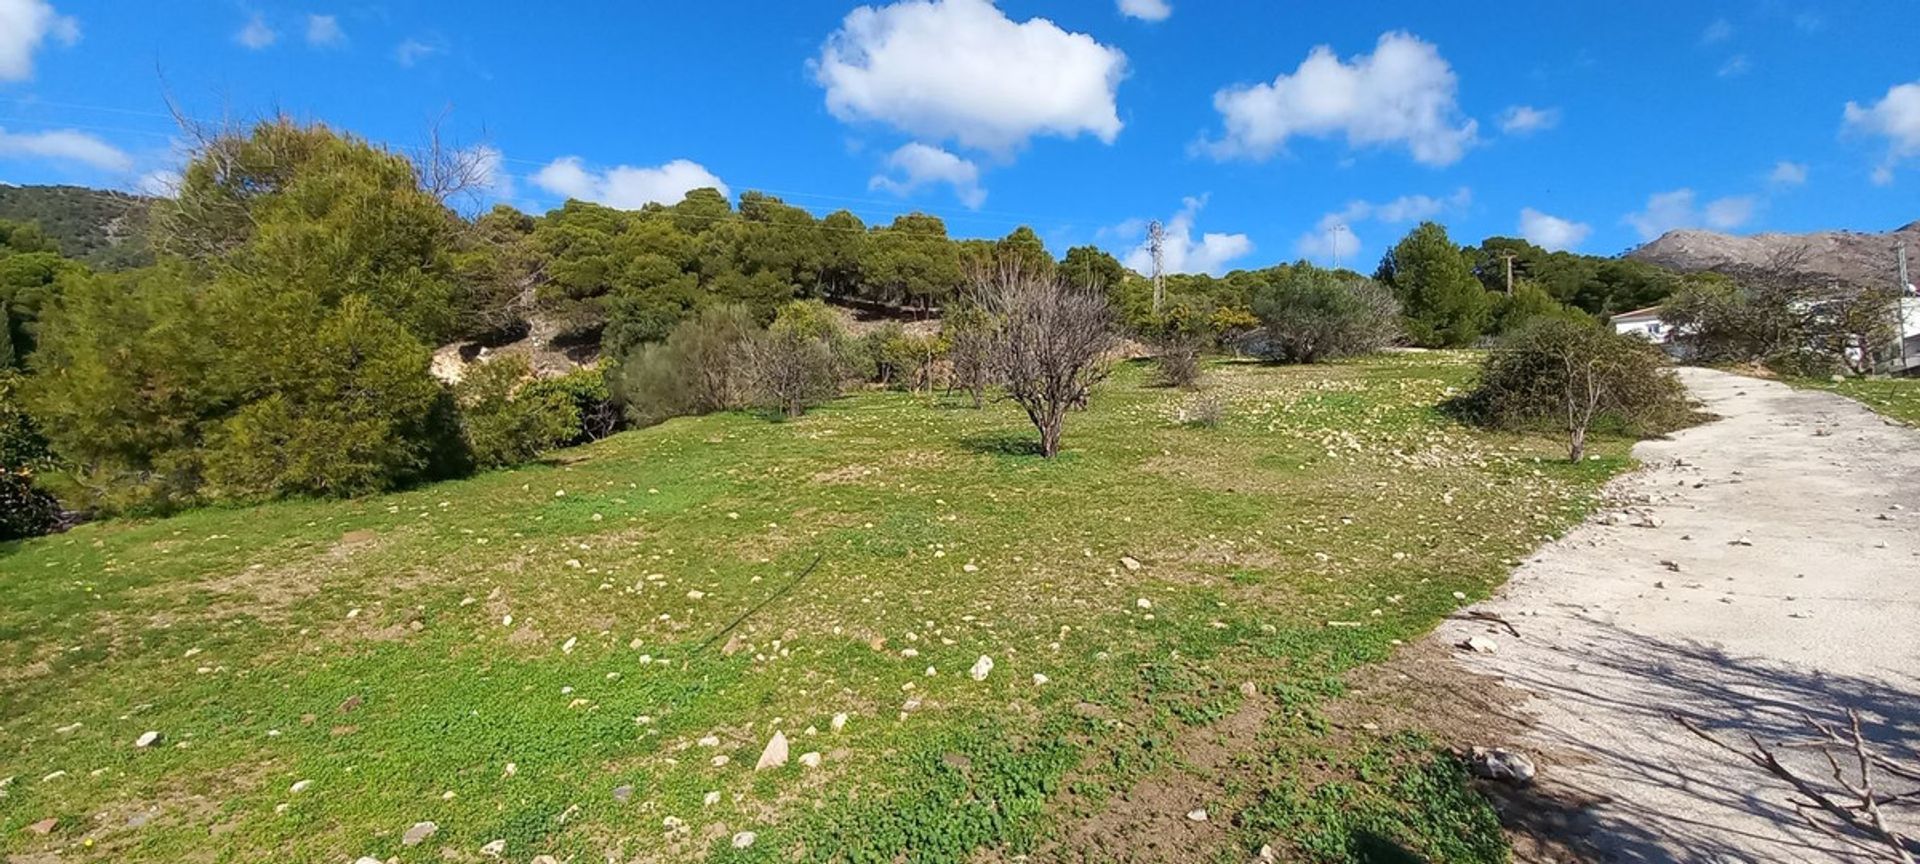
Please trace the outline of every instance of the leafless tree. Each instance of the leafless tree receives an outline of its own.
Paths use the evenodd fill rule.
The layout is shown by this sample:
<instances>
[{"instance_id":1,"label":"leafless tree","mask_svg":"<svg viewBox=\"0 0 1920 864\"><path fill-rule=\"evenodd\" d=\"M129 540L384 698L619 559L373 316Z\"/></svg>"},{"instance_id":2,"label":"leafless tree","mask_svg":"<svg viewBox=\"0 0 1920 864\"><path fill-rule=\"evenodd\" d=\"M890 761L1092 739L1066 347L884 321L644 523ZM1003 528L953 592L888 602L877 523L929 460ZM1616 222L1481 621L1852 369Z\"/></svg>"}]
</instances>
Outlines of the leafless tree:
<instances>
[{"instance_id":1,"label":"leafless tree","mask_svg":"<svg viewBox=\"0 0 1920 864\"><path fill-rule=\"evenodd\" d=\"M758 335L743 344L755 399L760 405L791 418L800 416L809 408L839 395L839 378L836 360L830 347L825 340L790 331L778 331Z\"/></svg>"},{"instance_id":2,"label":"leafless tree","mask_svg":"<svg viewBox=\"0 0 1920 864\"><path fill-rule=\"evenodd\" d=\"M1801 798L1789 801L1807 825L1874 859L1905 864L1914 864L1920 841L1894 823L1897 810L1912 814L1920 803L1920 766L1880 755L1862 735L1859 713L1848 709L1848 722L1845 726L1802 717L1811 734L1805 739L1768 746L1749 733L1750 751L1724 742L1689 718L1676 714L1673 718L1691 732L1719 748L1750 763L1790 786ZM1784 750L1813 750L1825 758L1831 782L1811 778L1782 762L1778 755ZM1889 792L1876 786L1875 773L1908 786L1903 792Z\"/></svg>"},{"instance_id":3,"label":"leafless tree","mask_svg":"<svg viewBox=\"0 0 1920 864\"><path fill-rule=\"evenodd\" d=\"M1048 458L1058 455L1066 412L1077 404L1085 404L1092 387L1106 376L1110 367L1106 357L1115 340L1114 311L1105 297L1090 287L1072 287L1049 275L1027 272L1011 264L981 276L973 291L994 322L995 337L990 357L994 376L1005 388L1009 398L1021 406L1041 435L1041 453Z\"/></svg>"}]
</instances>

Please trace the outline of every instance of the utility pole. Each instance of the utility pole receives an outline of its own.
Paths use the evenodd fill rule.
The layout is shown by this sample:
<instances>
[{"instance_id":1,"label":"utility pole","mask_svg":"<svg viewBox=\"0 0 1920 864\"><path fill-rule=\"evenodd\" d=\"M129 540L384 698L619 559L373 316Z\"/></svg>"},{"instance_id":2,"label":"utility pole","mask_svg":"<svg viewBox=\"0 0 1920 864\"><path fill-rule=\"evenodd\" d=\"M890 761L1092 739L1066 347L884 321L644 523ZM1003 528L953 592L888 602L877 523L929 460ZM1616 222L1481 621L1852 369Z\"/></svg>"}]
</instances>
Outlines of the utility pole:
<instances>
[{"instance_id":1,"label":"utility pole","mask_svg":"<svg viewBox=\"0 0 1920 864\"><path fill-rule=\"evenodd\" d=\"M1503 255L1505 263L1505 292L1507 296L1512 297L1514 288L1513 265L1515 254L1508 252Z\"/></svg>"},{"instance_id":2,"label":"utility pole","mask_svg":"<svg viewBox=\"0 0 1920 864\"><path fill-rule=\"evenodd\" d=\"M1161 312L1164 301L1164 284L1163 261L1165 238L1165 228L1159 220L1152 220L1148 226L1148 242L1152 265L1153 295L1153 312L1157 315Z\"/></svg>"}]
</instances>

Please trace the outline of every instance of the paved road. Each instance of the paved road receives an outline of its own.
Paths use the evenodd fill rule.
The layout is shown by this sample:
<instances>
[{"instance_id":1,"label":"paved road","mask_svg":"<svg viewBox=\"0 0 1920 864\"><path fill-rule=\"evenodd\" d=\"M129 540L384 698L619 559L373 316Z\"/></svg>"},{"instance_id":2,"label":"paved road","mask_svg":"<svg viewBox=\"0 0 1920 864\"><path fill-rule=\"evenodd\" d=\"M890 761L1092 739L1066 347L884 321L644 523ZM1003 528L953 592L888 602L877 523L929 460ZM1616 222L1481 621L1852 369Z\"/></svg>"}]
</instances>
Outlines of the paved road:
<instances>
[{"instance_id":1,"label":"paved road","mask_svg":"<svg viewBox=\"0 0 1920 864\"><path fill-rule=\"evenodd\" d=\"M1683 380L1720 420L1635 448L1647 468L1611 487L1619 506L1544 549L1517 571L1502 594L1477 608L1512 620L1521 637L1476 622L1449 621L1437 635L1451 644L1482 634L1498 643L1495 654L1459 654L1460 662L1533 694L1524 708L1539 722L1524 745L1542 753L1542 778L1600 800L1579 829L1604 860L1632 862L1761 862L1849 860L1834 841L1800 825L1782 788L1752 767L1713 750L1669 718L1675 711L1698 717L1738 738L1751 731L1767 741L1794 736L1803 710L1831 717L1848 706L1864 713L1871 737L1910 757L1920 748L1920 430L1889 424L1849 399L1706 370L1682 369ZM1657 527L1638 527L1644 512ZM1908 823L1920 833L1920 812Z\"/></svg>"}]
</instances>

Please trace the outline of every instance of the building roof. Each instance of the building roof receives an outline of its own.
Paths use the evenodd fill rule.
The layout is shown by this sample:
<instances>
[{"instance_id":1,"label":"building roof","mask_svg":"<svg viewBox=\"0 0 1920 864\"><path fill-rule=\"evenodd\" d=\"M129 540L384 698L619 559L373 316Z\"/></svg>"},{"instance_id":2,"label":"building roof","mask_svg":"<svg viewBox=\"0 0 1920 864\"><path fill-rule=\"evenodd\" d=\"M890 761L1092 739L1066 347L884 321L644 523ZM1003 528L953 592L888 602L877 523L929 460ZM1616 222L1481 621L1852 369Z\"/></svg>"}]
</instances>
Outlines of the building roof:
<instances>
[{"instance_id":1,"label":"building roof","mask_svg":"<svg viewBox=\"0 0 1920 864\"><path fill-rule=\"evenodd\" d=\"M1663 307L1656 305L1621 313L1611 316L1609 320L1617 321L1623 319L1648 318L1658 318Z\"/></svg>"}]
</instances>

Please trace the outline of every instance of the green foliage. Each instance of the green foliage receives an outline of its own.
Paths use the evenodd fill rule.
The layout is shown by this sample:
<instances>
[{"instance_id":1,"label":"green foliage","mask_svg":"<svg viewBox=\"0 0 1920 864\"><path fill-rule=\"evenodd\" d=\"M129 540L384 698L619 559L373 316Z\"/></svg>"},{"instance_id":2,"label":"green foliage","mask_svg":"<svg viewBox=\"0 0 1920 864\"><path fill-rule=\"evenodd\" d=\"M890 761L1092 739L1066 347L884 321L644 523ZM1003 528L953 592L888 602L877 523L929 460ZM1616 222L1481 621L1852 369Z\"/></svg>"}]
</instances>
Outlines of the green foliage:
<instances>
[{"instance_id":1,"label":"green foliage","mask_svg":"<svg viewBox=\"0 0 1920 864\"><path fill-rule=\"evenodd\" d=\"M1113 256L1096 246L1086 245L1069 248L1059 267L1059 277L1069 284L1081 287L1090 287L1112 296L1119 291L1126 277L1126 271L1123 265Z\"/></svg>"},{"instance_id":2,"label":"green foliage","mask_svg":"<svg viewBox=\"0 0 1920 864\"><path fill-rule=\"evenodd\" d=\"M1895 326L1898 295L1890 290L1830 286L1783 279L1769 273L1738 279L1711 274L1689 276L1662 309L1662 322L1674 329L1674 340L1688 352L1689 359L1713 363L1761 362L1780 374L1815 378L1844 371L1867 371L1885 355L1898 353L1899 335Z\"/></svg>"},{"instance_id":3,"label":"green foliage","mask_svg":"<svg viewBox=\"0 0 1920 864\"><path fill-rule=\"evenodd\" d=\"M22 368L37 344L37 321L57 296L61 279L88 273L86 266L62 257L36 226L0 222L0 368Z\"/></svg>"},{"instance_id":4,"label":"green foliage","mask_svg":"<svg viewBox=\"0 0 1920 864\"><path fill-rule=\"evenodd\" d=\"M1253 310L1263 328L1257 340L1259 353L1271 360L1295 363L1312 363L1373 352L1389 346L1400 335L1400 306L1388 291L1370 280L1302 263L1255 295Z\"/></svg>"},{"instance_id":5,"label":"green foliage","mask_svg":"<svg viewBox=\"0 0 1920 864\"><path fill-rule=\"evenodd\" d=\"M508 355L470 368L455 390L464 441L475 465L486 469L527 462L581 434L581 409L565 387L535 388L529 380L533 371L524 356Z\"/></svg>"},{"instance_id":6,"label":"green foliage","mask_svg":"<svg viewBox=\"0 0 1920 864\"><path fill-rule=\"evenodd\" d=\"M960 254L955 244L948 239L944 223L937 217L919 213L898 216L888 227L872 230L867 243L865 297L878 302L926 307L943 303L956 292L963 278Z\"/></svg>"},{"instance_id":7,"label":"green foliage","mask_svg":"<svg viewBox=\"0 0 1920 864\"><path fill-rule=\"evenodd\" d=\"M1531 281L1517 281L1511 295L1503 293L1494 295L1492 318L1492 331L1497 334L1505 334L1515 331L1533 318L1552 317L1592 323L1592 319L1579 310L1565 305L1557 301L1537 284Z\"/></svg>"},{"instance_id":8,"label":"green foliage","mask_svg":"<svg viewBox=\"0 0 1920 864\"><path fill-rule=\"evenodd\" d=\"M898 322L889 322L866 334L861 341L860 352L870 359L872 379L881 385L899 387L917 392L933 385L934 366L944 353L945 345L939 335L910 333Z\"/></svg>"},{"instance_id":9,"label":"green foliage","mask_svg":"<svg viewBox=\"0 0 1920 864\"><path fill-rule=\"evenodd\" d=\"M614 399L622 405L631 423L649 425L676 416L745 408L751 395L751 363L747 348L760 331L750 311L742 305L709 306L699 317L679 323L664 342L644 344L623 360L616 377L612 379Z\"/></svg>"},{"instance_id":10,"label":"green foliage","mask_svg":"<svg viewBox=\"0 0 1920 864\"><path fill-rule=\"evenodd\" d=\"M523 385L522 398L538 400L558 400L572 405L579 420L576 430L560 442L560 446L571 446L601 439L614 432L620 427L621 413L612 396L609 383L610 365L604 363L572 371L562 375L536 379Z\"/></svg>"},{"instance_id":11,"label":"green foliage","mask_svg":"<svg viewBox=\"0 0 1920 864\"><path fill-rule=\"evenodd\" d=\"M1423 221L1385 255L1374 279L1388 287L1404 308L1407 335L1417 345L1435 347L1470 345L1481 336L1491 316L1492 299L1468 267L1467 259L1438 223Z\"/></svg>"},{"instance_id":12,"label":"green foliage","mask_svg":"<svg viewBox=\"0 0 1920 864\"><path fill-rule=\"evenodd\" d=\"M751 360L753 402L759 406L791 418L801 416L807 410L839 395L841 364L829 339L810 335L798 328L780 328L754 338L747 347Z\"/></svg>"},{"instance_id":13,"label":"green foliage","mask_svg":"<svg viewBox=\"0 0 1920 864\"><path fill-rule=\"evenodd\" d=\"M166 266L122 274L106 274L67 281L62 297L42 322L42 348L32 359L35 374L26 387L27 405L52 446L93 504L115 508L143 504L171 506L190 502L199 487L202 437L206 429L229 405L216 384L218 353L203 296L181 266Z\"/></svg>"},{"instance_id":14,"label":"green foliage","mask_svg":"<svg viewBox=\"0 0 1920 864\"><path fill-rule=\"evenodd\" d=\"M13 186L0 184L0 222L29 225L28 233L21 235L0 227L0 246L13 246L16 250L54 252L97 269L115 271L147 266L155 260L146 240L150 199L114 191L62 185L31 185ZM26 249L29 239L34 249Z\"/></svg>"},{"instance_id":15,"label":"green foliage","mask_svg":"<svg viewBox=\"0 0 1920 864\"><path fill-rule=\"evenodd\" d=\"M272 371L269 396L246 404L207 433L206 493L217 499L255 500L294 494L349 496L385 490L436 474L446 458L445 388L423 372L430 353L399 324L383 315L366 299L356 294L328 313L300 350L288 352L288 362Z\"/></svg>"},{"instance_id":16,"label":"green foliage","mask_svg":"<svg viewBox=\"0 0 1920 864\"><path fill-rule=\"evenodd\" d=\"M1467 252L1474 272L1488 291L1505 294L1507 257L1511 255L1516 297L1521 283L1535 284L1554 301L1594 316L1605 316L1657 305L1679 285L1680 277L1657 266L1634 260L1548 251L1520 238L1492 237Z\"/></svg>"},{"instance_id":17,"label":"green foliage","mask_svg":"<svg viewBox=\"0 0 1920 864\"><path fill-rule=\"evenodd\" d=\"M1568 434L1572 461L1583 458L1588 430L1596 427L1635 436L1665 433L1688 424L1694 415L1684 388L1672 372L1663 353L1640 338L1616 333L1591 323L1548 317L1536 318L1509 335L1484 361L1476 387L1456 406L1468 416L1487 424L1508 429L1560 428Z\"/></svg>"}]
</instances>

